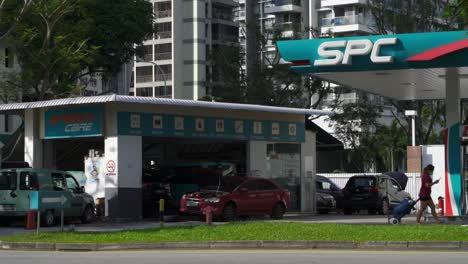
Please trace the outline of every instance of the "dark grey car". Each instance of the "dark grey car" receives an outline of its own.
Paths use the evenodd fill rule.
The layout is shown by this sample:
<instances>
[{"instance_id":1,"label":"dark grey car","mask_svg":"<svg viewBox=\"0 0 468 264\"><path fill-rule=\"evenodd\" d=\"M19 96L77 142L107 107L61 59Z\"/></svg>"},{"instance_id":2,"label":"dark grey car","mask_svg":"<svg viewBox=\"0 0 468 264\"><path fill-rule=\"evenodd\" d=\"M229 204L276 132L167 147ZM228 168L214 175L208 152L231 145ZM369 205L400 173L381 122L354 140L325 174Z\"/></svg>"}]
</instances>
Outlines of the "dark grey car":
<instances>
[{"instance_id":1,"label":"dark grey car","mask_svg":"<svg viewBox=\"0 0 468 264\"><path fill-rule=\"evenodd\" d=\"M388 214L391 209L400 203L403 199L410 198L410 194L404 191L398 181L391 177L383 174L379 175L364 175L354 176L349 179L343 191L344 196L343 205L343 210L345 214L350 214L354 211L363 210L367 210L371 214L378 212L381 214Z\"/></svg>"}]
</instances>

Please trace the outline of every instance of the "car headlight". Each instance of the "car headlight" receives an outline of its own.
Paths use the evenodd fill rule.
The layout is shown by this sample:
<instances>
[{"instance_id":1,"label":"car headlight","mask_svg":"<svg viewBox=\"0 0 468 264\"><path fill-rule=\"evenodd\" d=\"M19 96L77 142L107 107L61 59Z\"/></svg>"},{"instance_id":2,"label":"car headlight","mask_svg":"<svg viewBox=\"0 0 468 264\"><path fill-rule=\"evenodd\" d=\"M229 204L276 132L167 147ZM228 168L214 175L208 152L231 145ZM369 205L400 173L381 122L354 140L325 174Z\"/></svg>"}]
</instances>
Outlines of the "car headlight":
<instances>
[{"instance_id":1,"label":"car headlight","mask_svg":"<svg viewBox=\"0 0 468 264\"><path fill-rule=\"evenodd\" d=\"M207 198L206 197L205 202L212 203L216 203L220 202L220 199L215 197L211 198Z\"/></svg>"}]
</instances>

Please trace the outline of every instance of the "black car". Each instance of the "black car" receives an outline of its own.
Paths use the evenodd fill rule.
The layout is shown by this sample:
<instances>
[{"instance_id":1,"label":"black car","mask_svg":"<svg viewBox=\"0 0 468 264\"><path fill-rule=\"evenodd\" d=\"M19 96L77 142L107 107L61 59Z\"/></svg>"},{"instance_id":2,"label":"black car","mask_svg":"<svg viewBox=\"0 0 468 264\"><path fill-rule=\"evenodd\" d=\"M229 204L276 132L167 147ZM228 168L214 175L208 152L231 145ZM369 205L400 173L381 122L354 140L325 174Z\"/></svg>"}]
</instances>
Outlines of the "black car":
<instances>
[{"instance_id":1,"label":"black car","mask_svg":"<svg viewBox=\"0 0 468 264\"><path fill-rule=\"evenodd\" d=\"M402 187L402 185L397 179L385 174L378 175L364 175L354 176L349 179L343 191L344 197L344 206L343 210L345 214L350 214L355 211L366 210L371 214L375 214L377 212L381 214L388 214L392 208L399 204L404 199L410 198L410 194L404 191L405 186Z\"/></svg>"},{"instance_id":2,"label":"black car","mask_svg":"<svg viewBox=\"0 0 468 264\"><path fill-rule=\"evenodd\" d=\"M343 194L341 188L338 187L338 185L326 177L320 175L316 175L316 192L319 194L323 194L330 195L334 198L335 202L335 208L328 210L328 211L332 211L334 209L342 210L343 206ZM317 204L317 207L319 212L321 211L326 212L326 207L324 208L321 204ZM317 202L320 203L320 198L325 201L330 199L323 195L317 197Z\"/></svg>"}]
</instances>

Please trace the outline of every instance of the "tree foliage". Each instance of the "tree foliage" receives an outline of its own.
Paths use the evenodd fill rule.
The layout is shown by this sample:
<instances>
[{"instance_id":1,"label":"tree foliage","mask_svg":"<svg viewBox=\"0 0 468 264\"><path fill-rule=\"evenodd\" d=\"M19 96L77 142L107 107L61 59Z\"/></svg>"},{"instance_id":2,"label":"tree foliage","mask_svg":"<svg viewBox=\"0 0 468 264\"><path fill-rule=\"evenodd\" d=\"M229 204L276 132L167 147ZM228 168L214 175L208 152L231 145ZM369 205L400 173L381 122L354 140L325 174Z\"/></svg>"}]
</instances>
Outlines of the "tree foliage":
<instances>
[{"instance_id":1,"label":"tree foliage","mask_svg":"<svg viewBox=\"0 0 468 264\"><path fill-rule=\"evenodd\" d=\"M460 16L446 15L454 1L432 0L411 0L407 1L387 0L368 0L368 7L371 13L374 24L370 27L378 34L427 32L440 31L444 31L457 29ZM392 112L397 126L404 132L405 139L409 144L411 136L411 118L405 116L405 110L416 110L418 114L416 121L416 137L418 145L442 143L442 138L439 132L445 125L444 115L445 113L445 102L440 100L422 100L402 101L392 100ZM457 9L461 7L461 5L456 4Z\"/></svg>"},{"instance_id":2,"label":"tree foliage","mask_svg":"<svg viewBox=\"0 0 468 264\"><path fill-rule=\"evenodd\" d=\"M20 21L24 14L34 0L0 0L0 40L1 40L8 36L11 31L15 28L16 24Z\"/></svg>"},{"instance_id":3,"label":"tree foliage","mask_svg":"<svg viewBox=\"0 0 468 264\"><path fill-rule=\"evenodd\" d=\"M117 73L120 66L126 61L130 60L136 51L133 44L142 42L146 34L153 31L153 18L151 4L144 0L34 0L8 36L9 43L15 48L21 70L21 78L22 84L26 84L26 91L31 91L32 100L41 100L58 97L67 97L84 88L76 84L78 79L84 75L102 72L106 77ZM22 9L22 5L17 4L16 10Z\"/></svg>"},{"instance_id":4,"label":"tree foliage","mask_svg":"<svg viewBox=\"0 0 468 264\"><path fill-rule=\"evenodd\" d=\"M449 1L441 0L409 0L405 1L397 0L368 0L368 6L374 22L371 28L376 34L389 34L441 31L452 30L458 18L444 15L445 10L449 7Z\"/></svg>"},{"instance_id":5,"label":"tree foliage","mask_svg":"<svg viewBox=\"0 0 468 264\"><path fill-rule=\"evenodd\" d=\"M207 96L204 100L212 100L230 102L306 108L318 108L322 106L326 97L332 92L337 93L339 99L340 89L331 87L329 83L324 82L311 75L302 76L291 70L290 65L283 63L277 50L271 51L271 45L275 45L277 41L285 38L280 27L275 27L261 31L259 25L255 23L250 23L244 28L245 32L250 31L257 49L255 54L249 56L255 56L254 63L247 65L248 71L244 68L246 52L240 46L220 46L211 52L210 63L212 70L209 78ZM310 31L302 32L299 23L290 24L293 34L287 38L301 38ZM339 104L339 100L334 100L330 106L334 109Z\"/></svg>"}]
</instances>

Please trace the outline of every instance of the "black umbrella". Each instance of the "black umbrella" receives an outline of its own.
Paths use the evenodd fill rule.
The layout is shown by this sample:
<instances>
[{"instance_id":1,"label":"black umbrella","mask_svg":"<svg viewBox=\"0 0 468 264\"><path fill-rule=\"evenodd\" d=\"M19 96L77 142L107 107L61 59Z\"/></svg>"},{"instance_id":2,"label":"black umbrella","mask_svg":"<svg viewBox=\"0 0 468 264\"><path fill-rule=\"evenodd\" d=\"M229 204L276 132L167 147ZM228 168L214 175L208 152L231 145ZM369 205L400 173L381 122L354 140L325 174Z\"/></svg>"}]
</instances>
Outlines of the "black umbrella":
<instances>
[{"instance_id":1,"label":"black umbrella","mask_svg":"<svg viewBox=\"0 0 468 264\"><path fill-rule=\"evenodd\" d=\"M399 183L403 190L406 188L408 180L408 176L402 172L386 172L384 174L394 179Z\"/></svg>"}]
</instances>

